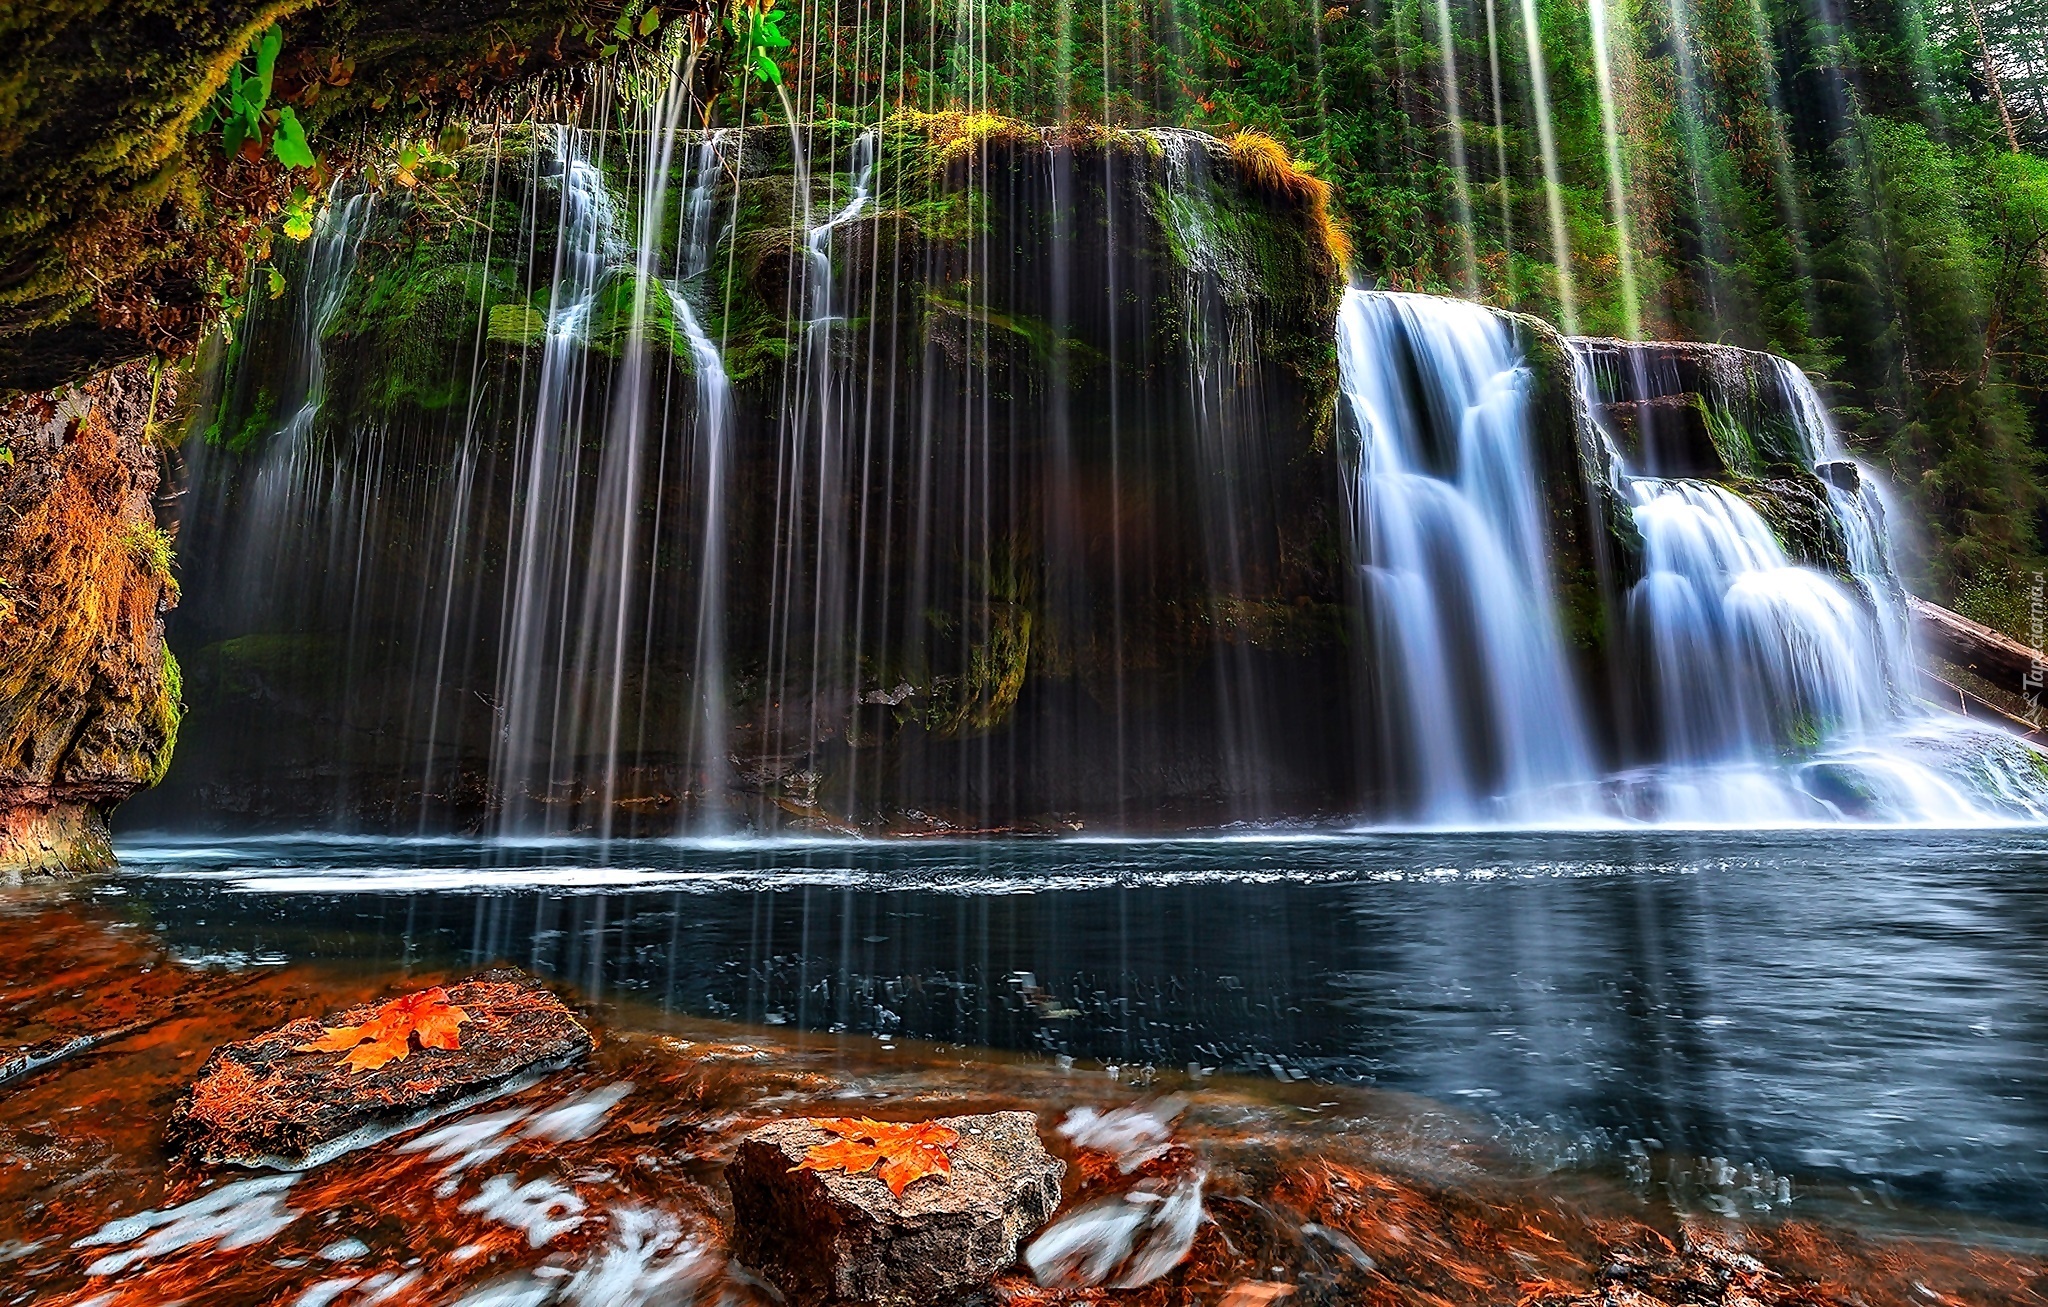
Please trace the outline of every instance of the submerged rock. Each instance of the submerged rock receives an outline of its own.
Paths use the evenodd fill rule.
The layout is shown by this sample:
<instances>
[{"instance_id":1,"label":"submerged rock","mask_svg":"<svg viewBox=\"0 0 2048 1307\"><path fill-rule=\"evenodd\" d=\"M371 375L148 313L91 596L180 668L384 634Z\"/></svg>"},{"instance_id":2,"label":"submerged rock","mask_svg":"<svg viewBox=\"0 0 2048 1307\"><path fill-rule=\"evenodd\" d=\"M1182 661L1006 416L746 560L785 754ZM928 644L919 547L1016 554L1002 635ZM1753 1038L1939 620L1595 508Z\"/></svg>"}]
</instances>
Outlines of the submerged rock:
<instances>
[{"instance_id":1,"label":"submerged rock","mask_svg":"<svg viewBox=\"0 0 2048 1307\"><path fill-rule=\"evenodd\" d=\"M365 1005L329 1015L324 1021L302 1018L250 1039L217 1048L172 1114L166 1136L174 1149L204 1163L305 1168L568 1066L590 1052L593 1038L566 1007L535 980L516 971L498 970L447 988L447 1002L463 1012L456 1047L420 1047L370 1070L351 1070L347 1055L302 1051L333 1028L367 1025L388 1005Z\"/></svg>"},{"instance_id":2,"label":"submerged rock","mask_svg":"<svg viewBox=\"0 0 2048 1307\"><path fill-rule=\"evenodd\" d=\"M1014 1111L943 1119L961 1137L950 1151L951 1176L914 1181L899 1200L877 1174L796 1169L813 1147L834 1141L835 1135L805 1119L776 1122L746 1136L727 1172L734 1203L733 1249L740 1260L764 1272L797 1304L871 1304L875 1307L934 1307L993 1278L1014 1263L1021 1240L1049 1219L1058 1204L1065 1164L1045 1151L1032 1113Z\"/></svg>"}]
</instances>

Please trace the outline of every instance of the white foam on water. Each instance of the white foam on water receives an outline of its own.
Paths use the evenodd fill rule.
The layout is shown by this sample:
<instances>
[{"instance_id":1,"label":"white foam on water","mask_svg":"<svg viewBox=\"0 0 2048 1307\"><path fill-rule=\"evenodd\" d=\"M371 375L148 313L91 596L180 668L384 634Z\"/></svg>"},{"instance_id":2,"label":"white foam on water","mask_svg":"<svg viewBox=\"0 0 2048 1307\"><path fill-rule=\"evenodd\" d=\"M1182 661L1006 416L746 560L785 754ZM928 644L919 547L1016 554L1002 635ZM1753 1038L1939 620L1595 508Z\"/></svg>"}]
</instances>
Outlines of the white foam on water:
<instances>
[{"instance_id":1,"label":"white foam on water","mask_svg":"<svg viewBox=\"0 0 2048 1307\"><path fill-rule=\"evenodd\" d=\"M461 1204L460 1210L484 1216L525 1232L533 1248L540 1248L559 1235L582 1225L587 1205L577 1193L549 1178L542 1177L517 1185L512 1177L500 1174L487 1178L475 1196Z\"/></svg>"},{"instance_id":2,"label":"white foam on water","mask_svg":"<svg viewBox=\"0 0 2048 1307\"><path fill-rule=\"evenodd\" d=\"M147 1211L117 1218L73 1243L73 1248L104 1247L130 1243L128 1248L99 1257L86 1268L90 1276L120 1275L136 1263L209 1242L221 1251L233 1251L263 1243L290 1226L301 1214L285 1205L284 1196L298 1178L290 1174L259 1177L221 1185L178 1207Z\"/></svg>"}]
</instances>

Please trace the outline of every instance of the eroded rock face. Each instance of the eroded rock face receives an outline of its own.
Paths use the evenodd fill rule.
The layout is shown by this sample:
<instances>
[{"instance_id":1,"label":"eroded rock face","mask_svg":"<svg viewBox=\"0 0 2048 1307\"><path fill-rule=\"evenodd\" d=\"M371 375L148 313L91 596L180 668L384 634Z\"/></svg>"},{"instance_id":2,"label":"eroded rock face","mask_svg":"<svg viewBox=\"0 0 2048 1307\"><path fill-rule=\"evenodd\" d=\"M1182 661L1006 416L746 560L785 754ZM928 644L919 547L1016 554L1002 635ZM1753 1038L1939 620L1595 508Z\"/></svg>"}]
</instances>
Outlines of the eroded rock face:
<instances>
[{"instance_id":1,"label":"eroded rock face","mask_svg":"<svg viewBox=\"0 0 2048 1307\"><path fill-rule=\"evenodd\" d=\"M734 1201L735 1256L766 1274L800 1307L871 1305L875 1307L936 1307L988 1281L1015 1262L1020 1241L1050 1218L1060 1200L1065 1164L1045 1151L1032 1113L1002 1112L942 1120L961 1135L951 1152L951 1176L917 1180L899 1201L875 1174L792 1170L812 1148L836 1137L805 1119L776 1122L743 1139L727 1173Z\"/></svg>"},{"instance_id":2,"label":"eroded rock face","mask_svg":"<svg viewBox=\"0 0 2048 1307\"><path fill-rule=\"evenodd\" d=\"M0 557L0 878L87 870L111 861L105 814L117 803L161 778L169 759L180 716L180 675L164 643L162 614L177 602L168 537L157 529L153 512L160 458L151 438L153 415L168 412L176 394L173 375L154 376L140 363L106 372L85 385L14 399L0 411Z\"/></svg>"},{"instance_id":3,"label":"eroded rock face","mask_svg":"<svg viewBox=\"0 0 2048 1307\"><path fill-rule=\"evenodd\" d=\"M532 978L515 971L493 971L447 988L445 1001L465 1012L457 1048L413 1048L405 1057L372 1069L352 1070L333 1052L301 1052L330 1028L364 1025L379 1011L370 1004L331 1015L321 1021L303 1017L267 1033L217 1048L173 1113L166 1135L175 1149L205 1163L299 1168L310 1166L577 1061L590 1051L593 1038L558 999Z\"/></svg>"}]
</instances>

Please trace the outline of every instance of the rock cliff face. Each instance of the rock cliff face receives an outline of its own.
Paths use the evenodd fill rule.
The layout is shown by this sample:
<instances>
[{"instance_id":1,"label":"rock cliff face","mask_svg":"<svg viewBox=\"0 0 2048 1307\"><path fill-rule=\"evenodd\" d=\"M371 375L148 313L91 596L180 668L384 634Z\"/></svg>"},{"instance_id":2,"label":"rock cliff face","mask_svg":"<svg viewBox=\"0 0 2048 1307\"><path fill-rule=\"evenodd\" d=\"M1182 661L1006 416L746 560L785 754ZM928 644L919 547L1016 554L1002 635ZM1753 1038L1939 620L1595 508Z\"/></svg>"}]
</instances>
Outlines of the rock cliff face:
<instances>
[{"instance_id":1,"label":"rock cliff face","mask_svg":"<svg viewBox=\"0 0 2048 1307\"><path fill-rule=\"evenodd\" d=\"M103 374L82 386L17 398L0 409L0 568L0 878L91 869L112 861L105 815L116 804L160 778L168 764L181 713L179 668L165 646L162 614L176 603L178 587L170 572L170 541L154 521L160 454L152 439L152 414L168 411L175 397L170 373L155 378L148 364L134 364Z\"/></svg>"},{"instance_id":2,"label":"rock cliff face","mask_svg":"<svg viewBox=\"0 0 2048 1307\"><path fill-rule=\"evenodd\" d=\"M192 676L188 763L137 817L182 822L490 823L509 810L570 828L665 829L708 805L752 822L1018 824L1132 812L1273 813L1351 810L1341 461L1333 435L1336 265L1310 184L1268 157L1190 133L1044 132L1018 124L908 114L873 133L820 133L809 143L810 211L798 200L788 132L756 129L677 145L638 384L629 322L647 274L631 258L638 158L614 142L566 162L554 134L524 128L472 149L435 197L392 195L333 216L285 297L254 306L183 500L193 602L174 625ZM715 452L675 294L690 300L722 348L731 406ZM549 309L578 295L588 319L571 354L545 340ZM582 289L557 276L558 247L601 263ZM560 225L584 203L604 221L566 245ZM489 243L445 219L452 207L488 217ZM538 397L560 393L559 426L537 436ZM718 705L723 742L707 745L706 699Z\"/></svg>"}]
</instances>

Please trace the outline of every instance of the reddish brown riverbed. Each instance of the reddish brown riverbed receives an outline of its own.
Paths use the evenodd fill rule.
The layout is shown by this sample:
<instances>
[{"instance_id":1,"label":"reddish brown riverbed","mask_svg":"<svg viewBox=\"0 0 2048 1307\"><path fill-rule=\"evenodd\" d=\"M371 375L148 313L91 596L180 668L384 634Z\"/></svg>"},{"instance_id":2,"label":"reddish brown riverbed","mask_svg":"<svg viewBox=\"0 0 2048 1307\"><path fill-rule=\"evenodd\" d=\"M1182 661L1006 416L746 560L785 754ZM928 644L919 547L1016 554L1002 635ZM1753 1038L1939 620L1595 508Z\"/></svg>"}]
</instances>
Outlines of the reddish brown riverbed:
<instances>
[{"instance_id":1,"label":"reddish brown riverbed","mask_svg":"<svg viewBox=\"0 0 2048 1307\"><path fill-rule=\"evenodd\" d=\"M1882 1230L1782 1205L1733 1219L1669 1186L1589 1173L1539 1173L1486 1141L1485 1131L1421 1100L1329 1086L1218 1081L1135 1086L1100 1069L690 1021L610 1007L589 1016L599 1047L586 1065L298 1175L191 1167L169 1159L162 1123L211 1048L293 1019L461 977L428 973L374 975L306 965L195 965L172 958L143 927L52 892L0 896L0 1065L86 1037L111 1036L0 1083L0 1304L305 1304L774 1303L775 1295L727 1257L723 1160L747 1128L789 1114L913 1119L1019 1107L1038 1113L1048 1145L1069 1161L1066 1212L1136 1185L1200 1187L1203 1218L1184 1261L1141 1288L1043 1288L1020 1270L989 1291L988 1304L1629 1304L2001 1304L2048 1302L2048 1264L2028 1230L1942 1234L1937 1220L1892 1212ZM1173 1119L1171 1141L1127 1174L1110 1153L1079 1148L1057 1131L1072 1110L1150 1104Z\"/></svg>"}]
</instances>

